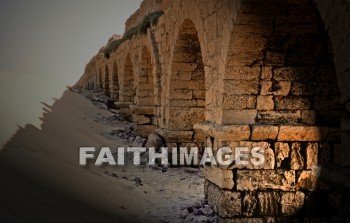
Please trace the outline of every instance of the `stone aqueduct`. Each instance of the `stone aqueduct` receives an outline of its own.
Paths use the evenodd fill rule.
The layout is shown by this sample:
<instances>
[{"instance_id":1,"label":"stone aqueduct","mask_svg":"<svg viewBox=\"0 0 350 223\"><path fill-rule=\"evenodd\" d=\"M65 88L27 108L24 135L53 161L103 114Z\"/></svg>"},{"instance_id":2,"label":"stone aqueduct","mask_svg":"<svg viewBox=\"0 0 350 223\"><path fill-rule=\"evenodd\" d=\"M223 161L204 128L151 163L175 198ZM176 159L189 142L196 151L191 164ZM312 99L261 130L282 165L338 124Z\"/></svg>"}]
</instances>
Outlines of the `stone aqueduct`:
<instances>
[{"instance_id":1,"label":"stone aqueduct","mask_svg":"<svg viewBox=\"0 0 350 223\"><path fill-rule=\"evenodd\" d=\"M264 148L267 164L260 166L233 164L229 166L212 167L205 170L206 180L205 191L207 199L223 222L264 222L269 220L284 221L302 216L315 221L325 218L344 215L349 208L340 192L334 189L333 180L322 179L323 171L315 171L315 166L338 168L350 166L350 122L348 118L350 107L350 0L342 0L334 2L324 0L172 0L144 0L139 9L126 21L126 32L140 23L146 15L159 10L165 12L145 35L138 35L123 42L107 59L103 53L104 47L87 65L84 74L76 85L82 88L104 89L107 96L114 100L121 113L132 118L137 125L137 133L145 137L155 132L164 138L168 147L199 146L210 146L214 148L244 146L252 147L258 145ZM336 175L339 171L333 171L331 175Z\"/></svg>"}]
</instances>

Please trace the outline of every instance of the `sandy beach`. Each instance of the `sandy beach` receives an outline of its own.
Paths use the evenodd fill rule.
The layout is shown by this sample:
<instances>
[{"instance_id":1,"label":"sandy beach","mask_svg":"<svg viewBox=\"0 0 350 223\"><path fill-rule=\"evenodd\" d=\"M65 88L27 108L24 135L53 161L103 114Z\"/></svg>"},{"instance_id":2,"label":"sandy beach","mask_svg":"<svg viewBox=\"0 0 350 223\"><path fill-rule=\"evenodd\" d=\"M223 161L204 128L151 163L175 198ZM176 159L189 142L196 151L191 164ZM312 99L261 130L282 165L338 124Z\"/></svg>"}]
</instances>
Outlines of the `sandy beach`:
<instances>
[{"instance_id":1,"label":"sandy beach","mask_svg":"<svg viewBox=\"0 0 350 223\"><path fill-rule=\"evenodd\" d=\"M111 134L117 129L124 128L127 122L123 121L112 124L107 120L115 115L99 104L94 104L82 95L69 91L65 91L61 99L57 100L52 107L44 106L43 123L40 130L29 124L18 131L8 142L0 153L0 218L7 222L168 222L207 221L207 217L203 216L199 219L188 214L191 206L200 206L204 199L203 190L204 181L197 169L187 168L169 168L165 171L160 168L153 168L146 166L104 166L100 167L92 165L85 167L79 166L79 146L94 146L99 149L103 146L115 147L132 145L130 140Z\"/></svg>"}]
</instances>

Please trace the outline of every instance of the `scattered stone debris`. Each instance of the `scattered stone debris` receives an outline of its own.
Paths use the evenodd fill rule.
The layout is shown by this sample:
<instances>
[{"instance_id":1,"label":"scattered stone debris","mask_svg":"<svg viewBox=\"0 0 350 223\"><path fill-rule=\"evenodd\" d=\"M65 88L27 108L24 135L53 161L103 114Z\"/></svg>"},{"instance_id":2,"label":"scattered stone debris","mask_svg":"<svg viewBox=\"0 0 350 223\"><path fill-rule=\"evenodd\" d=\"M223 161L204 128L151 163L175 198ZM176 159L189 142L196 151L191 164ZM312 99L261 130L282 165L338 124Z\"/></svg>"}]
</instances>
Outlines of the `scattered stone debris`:
<instances>
[{"instance_id":1,"label":"scattered stone debris","mask_svg":"<svg viewBox=\"0 0 350 223\"><path fill-rule=\"evenodd\" d=\"M146 139L142 137L138 136L137 135L133 142L132 146L135 147L143 147L145 145L146 141Z\"/></svg>"},{"instance_id":2,"label":"scattered stone debris","mask_svg":"<svg viewBox=\"0 0 350 223\"><path fill-rule=\"evenodd\" d=\"M143 186L143 184L141 178L137 177L135 177L130 181L135 181L135 185L138 186Z\"/></svg>"},{"instance_id":3,"label":"scattered stone debris","mask_svg":"<svg viewBox=\"0 0 350 223\"><path fill-rule=\"evenodd\" d=\"M218 221L217 217L214 212L212 208L208 205L207 201L203 200L199 202L198 202L191 206L184 207L181 212L180 219L182 219L183 220L179 222L195 222L200 223L198 222L213 223L217 223Z\"/></svg>"},{"instance_id":4,"label":"scattered stone debris","mask_svg":"<svg viewBox=\"0 0 350 223\"><path fill-rule=\"evenodd\" d=\"M127 144L134 147L145 147L147 148L154 147L157 153L162 149L160 148L166 146L164 139L156 133L151 134L146 138L144 138L135 134L135 124L130 122L120 115L118 110L106 108L107 98L98 98L104 94L98 93L84 93L84 95L90 99L95 105L112 112L113 114L109 116L99 113L95 121L104 125L108 125L114 128L103 134L103 136L110 140L121 140ZM217 217L212 209L206 201L202 200L192 205L184 207L181 211L179 218L171 220L165 219L161 222L198 222L214 223L218 222ZM168 171L169 166L165 166L160 163L150 166L148 163L149 159L147 151L141 154L141 163L140 168L145 168L149 167L155 170L163 173ZM114 171L104 171L105 174L116 179L122 179L134 182L136 187L139 187L145 185L141 177L117 175ZM200 175L203 173L197 168L192 168L191 167L177 170L177 171L184 172L195 175ZM132 163L133 155L127 153L125 158L126 164ZM166 189L159 189L160 193ZM125 209L127 208L121 205L121 209ZM127 171L122 169L122 173ZM144 193L148 193L146 190ZM115 150L114 154L116 154Z\"/></svg>"},{"instance_id":5,"label":"scattered stone debris","mask_svg":"<svg viewBox=\"0 0 350 223\"><path fill-rule=\"evenodd\" d=\"M157 134L153 133L148 136L147 143L147 148L152 147L154 147L157 152L159 152L161 147L165 145L164 140Z\"/></svg>"}]
</instances>

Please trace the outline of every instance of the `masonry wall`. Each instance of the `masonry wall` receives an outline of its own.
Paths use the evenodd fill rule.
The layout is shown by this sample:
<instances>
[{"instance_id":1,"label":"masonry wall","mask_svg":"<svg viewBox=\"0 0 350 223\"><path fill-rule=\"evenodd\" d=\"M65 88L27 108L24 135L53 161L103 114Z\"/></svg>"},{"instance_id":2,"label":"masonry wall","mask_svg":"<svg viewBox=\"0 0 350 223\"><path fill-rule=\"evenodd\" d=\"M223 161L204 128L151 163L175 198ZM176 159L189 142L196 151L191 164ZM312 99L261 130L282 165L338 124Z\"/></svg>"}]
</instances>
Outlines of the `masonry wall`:
<instances>
[{"instance_id":1,"label":"masonry wall","mask_svg":"<svg viewBox=\"0 0 350 223\"><path fill-rule=\"evenodd\" d=\"M211 1L171 1L144 1L140 9L127 21L126 30L138 24L147 13L161 9L164 13L155 25L149 28L146 35L139 35L122 43L109 59L104 58L102 51L89 62L78 85L85 88L100 88L115 101L122 114L131 118L137 125L137 133L145 137L155 132L165 139L168 147L198 146L203 149L206 145L217 149L224 147L262 147L267 162L261 166L231 164L227 166L207 167L204 171L206 178L205 192L209 203L223 222L259 222L274 221L281 222L304 219L312 221L344 219L344 214L349 206L346 200L334 185L321 177L324 172L318 167L347 167L350 163L348 114L350 109L348 96L350 56L349 47L350 17L348 0L331 3L327 1L260 0L244 1L221 0ZM248 155L247 160L253 158Z\"/></svg>"}]
</instances>

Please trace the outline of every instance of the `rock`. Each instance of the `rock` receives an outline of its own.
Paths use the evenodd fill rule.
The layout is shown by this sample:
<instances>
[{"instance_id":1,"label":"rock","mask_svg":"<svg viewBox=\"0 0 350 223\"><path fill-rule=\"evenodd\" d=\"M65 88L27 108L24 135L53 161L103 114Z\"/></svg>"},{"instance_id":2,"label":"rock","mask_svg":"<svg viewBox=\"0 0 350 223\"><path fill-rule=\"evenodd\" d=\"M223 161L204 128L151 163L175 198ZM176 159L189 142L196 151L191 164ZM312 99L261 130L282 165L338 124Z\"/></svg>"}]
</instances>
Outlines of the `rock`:
<instances>
[{"instance_id":1,"label":"rock","mask_svg":"<svg viewBox=\"0 0 350 223\"><path fill-rule=\"evenodd\" d=\"M278 192L260 192L258 195L259 204L258 206L258 210L260 214L265 215L277 215L279 210L278 209L279 204L280 200L280 196L279 196Z\"/></svg>"},{"instance_id":2,"label":"rock","mask_svg":"<svg viewBox=\"0 0 350 223\"><path fill-rule=\"evenodd\" d=\"M277 168L279 168L283 167L284 162L289 156L290 149L288 143L277 142L276 144L275 142L275 148L276 164Z\"/></svg>"},{"instance_id":3,"label":"rock","mask_svg":"<svg viewBox=\"0 0 350 223\"><path fill-rule=\"evenodd\" d=\"M306 167L307 169L311 169L315 166L317 166L318 162L318 144L316 143L310 143L307 145L306 152Z\"/></svg>"},{"instance_id":4,"label":"rock","mask_svg":"<svg viewBox=\"0 0 350 223\"><path fill-rule=\"evenodd\" d=\"M300 175L297 182L297 189L303 189L311 191L313 191L316 189L318 182L318 176L317 176L312 172L314 171L302 171L300 174Z\"/></svg>"},{"instance_id":5,"label":"rock","mask_svg":"<svg viewBox=\"0 0 350 223\"><path fill-rule=\"evenodd\" d=\"M111 135L119 135L119 134L124 132L124 129L119 127L115 128L117 129L111 131L110 134Z\"/></svg>"},{"instance_id":6,"label":"rock","mask_svg":"<svg viewBox=\"0 0 350 223\"><path fill-rule=\"evenodd\" d=\"M214 212L210 207L209 205L205 205L202 209L201 207L202 212L205 216L210 217L214 216Z\"/></svg>"},{"instance_id":7,"label":"rock","mask_svg":"<svg viewBox=\"0 0 350 223\"><path fill-rule=\"evenodd\" d=\"M260 125L253 125L252 128L252 140L275 140L277 136L278 132L278 126Z\"/></svg>"},{"instance_id":8,"label":"rock","mask_svg":"<svg viewBox=\"0 0 350 223\"><path fill-rule=\"evenodd\" d=\"M281 208L282 215L289 216L295 215L299 213L301 209L304 205L305 195L303 192L299 191L295 192L290 192L282 193L281 202L282 210Z\"/></svg>"},{"instance_id":9,"label":"rock","mask_svg":"<svg viewBox=\"0 0 350 223\"><path fill-rule=\"evenodd\" d=\"M253 216L254 212L255 212L258 201L255 196L255 193L253 192L248 191L245 195L243 199L243 208L242 206L243 214L246 216Z\"/></svg>"},{"instance_id":10,"label":"rock","mask_svg":"<svg viewBox=\"0 0 350 223\"><path fill-rule=\"evenodd\" d=\"M137 177L135 177L131 180L134 181L136 186L143 186L143 184L141 178Z\"/></svg>"},{"instance_id":11,"label":"rock","mask_svg":"<svg viewBox=\"0 0 350 223\"><path fill-rule=\"evenodd\" d=\"M157 152L160 152L161 148L162 147L163 147L165 143L164 142L162 138L157 134L153 133L148 136L146 147L148 148L150 147L154 147Z\"/></svg>"},{"instance_id":12,"label":"rock","mask_svg":"<svg viewBox=\"0 0 350 223\"><path fill-rule=\"evenodd\" d=\"M208 203L212 206L214 210L219 216L227 218L231 218L235 216L239 216L241 213L241 193L239 192L228 191L222 190L213 184L209 182L208 184L207 191L207 195Z\"/></svg>"},{"instance_id":13,"label":"rock","mask_svg":"<svg viewBox=\"0 0 350 223\"><path fill-rule=\"evenodd\" d=\"M137 136L133 141L133 142L132 146L135 147L143 147L145 145L146 141L146 139L139 136ZM134 137L129 138L131 139Z\"/></svg>"},{"instance_id":14,"label":"rock","mask_svg":"<svg viewBox=\"0 0 350 223\"><path fill-rule=\"evenodd\" d=\"M303 169L304 164L304 160L300 152L301 151L301 147L300 143L294 143L292 144L291 155L291 159L290 166L292 170L299 170Z\"/></svg>"},{"instance_id":15,"label":"rock","mask_svg":"<svg viewBox=\"0 0 350 223\"><path fill-rule=\"evenodd\" d=\"M232 189L234 185L233 175L233 171L231 170L226 170L219 168L214 165L212 166L206 166L203 168L203 172L206 179L217 185L219 187L223 189Z\"/></svg>"},{"instance_id":16,"label":"rock","mask_svg":"<svg viewBox=\"0 0 350 223\"><path fill-rule=\"evenodd\" d=\"M199 215L203 215L203 213L201 209L195 209L193 213L194 215L198 216Z\"/></svg>"},{"instance_id":17,"label":"rock","mask_svg":"<svg viewBox=\"0 0 350 223\"><path fill-rule=\"evenodd\" d=\"M249 170L237 170L237 191L252 190L259 190L257 189L264 190L269 189L282 190L287 191L295 189L295 171L271 170L257 170L253 171Z\"/></svg>"}]
</instances>

